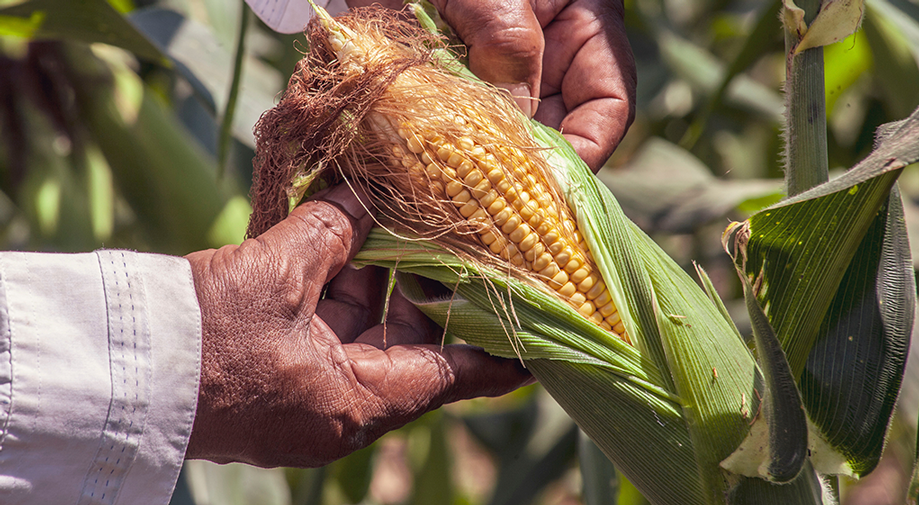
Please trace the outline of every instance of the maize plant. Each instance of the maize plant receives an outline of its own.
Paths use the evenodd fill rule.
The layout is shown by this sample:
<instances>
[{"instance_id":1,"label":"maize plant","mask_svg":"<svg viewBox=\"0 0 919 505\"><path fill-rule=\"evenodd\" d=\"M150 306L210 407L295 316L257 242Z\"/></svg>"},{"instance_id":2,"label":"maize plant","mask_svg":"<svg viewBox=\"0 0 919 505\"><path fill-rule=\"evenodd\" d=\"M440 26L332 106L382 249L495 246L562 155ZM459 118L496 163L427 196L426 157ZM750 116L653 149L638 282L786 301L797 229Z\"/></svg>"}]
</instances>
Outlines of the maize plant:
<instances>
[{"instance_id":1,"label":"maize plant","mask_svg":"<svg viewBox=\"0 0 919 505\"><path fill-rule=\"evenodd\" d=\"M751 313L763 315L757 327L757 359L749 350L704 272L697 268L702 288L624 215L609 190L597 181L559 133L522 117L508 95L474 78L435 32L438 25L430 11L415 5L420 26L378 9L361 10L333 19L321 9L307 30L310 51L297 67L278 106L264 114L256 128L257 155L249 236L256 236L283 217L308 194L330 183L361 185L373 196L378 224L354 262L396 269L402 292L449 333L496 355L521 360L577 423L649 500L663 504L751 503L820 503L824 488L808 454L837 454L810 438L793 375L769 322L751 295ZM408 273L438 281L450 291L449 296L432 296Z\"/></svg>"}]
</instances>

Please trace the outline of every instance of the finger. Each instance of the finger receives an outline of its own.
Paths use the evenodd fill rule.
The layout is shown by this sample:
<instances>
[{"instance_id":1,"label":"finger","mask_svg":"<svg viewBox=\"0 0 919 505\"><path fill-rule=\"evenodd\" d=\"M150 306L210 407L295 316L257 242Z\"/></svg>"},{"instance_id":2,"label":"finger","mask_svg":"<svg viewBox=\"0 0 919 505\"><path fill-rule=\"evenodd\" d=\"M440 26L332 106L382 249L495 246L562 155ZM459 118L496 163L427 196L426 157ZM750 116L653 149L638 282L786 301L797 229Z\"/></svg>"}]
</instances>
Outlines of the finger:
<instances>
[{"instance_id":1,"label":"finger","mask_svg":"<svg viewBox=\"0 0 919 505\"><path fill-rule=\"evenodd\" d=\"M345 343L353 342L360 334L381 321L383 304L389 274L387 269L370 266L358 269L348 265L328 284L324 298L318 304L315 314L324 321L338 337L340 342Z\"/></svg>"},{"instance_id":2,"label":"finger","mask_svg":"<svg viewBox=\"0 0 919 505\"><path fill-rule=\"evenodd\" d=\"M368 394L368 400L360 404L365 418L378 418L379 426L385 430L394 429L446 403L482 396L500 396L535 381L518 361L499 358L489 355L480 349L464 345L437 345L393 346L382 352L368 347L352 344L345 347L354 379Z\"/></svg>"},{"instance_id":3,"label":"finger","mask_svg":"<svg viewBox=\"0 0 919 505\"><path fill-rule=\"evenodd\" d=\"M622 138L634 118L634 101L636 82L634 62L625 34L622 16L621 4L599 0L580 0L572 3L559 13L545 28L546 43L544 77L542 87L542 103L536 118L546 124L560 129L592 170L597 171L609 157Z\"/></svg>"},{"instance_id":4,"label":"finger","mask_svg":"<svg viewBox=\"0 0 919 505\"><path fill-rule=\"evenodd\" d=\"M373 224L373 218L368 214L369 205L365 203L371 201L360 188L342 184L316 194L307 202L295 208L282 224L294 230L282 230L288 233L288 249L290 254L295 255L307 253L313 256L311 263L312 271L305 273L312 276L319 275L322 280L320 286L325 284L335 276L341 269L359 250L366 238Z\"/></svg>"},{"instance_id":5,"label":"finger","mask_svg":"<svg viewBox=\"0 0 919 505\"><path fill-rule=\"evenodd\" d=\"M431 344L440 343L443 336L443 330L403 296L400 290L396 288L390 298L385 324L377 325L364 332L355 342L368 344L380 349L384 349L397 345L420 344Z\"/></svg>"},{"instance_id":6,"label":"finger","mask_svg":"<svg viewBox=\"0 0 919 505\"><path fill-rule=\"evenodd\" d=\"M540 25L528 2L520 0L496 2L483 2L476 0L434 0L433 2L444 19L453 29L467 47L470 66L470 70L480 78L508 90L514 97L521 110L531 118L536 111L538 103L535 99L540 96L540 78L542 71L544 42Z\"/></svg>"}]
</instances>

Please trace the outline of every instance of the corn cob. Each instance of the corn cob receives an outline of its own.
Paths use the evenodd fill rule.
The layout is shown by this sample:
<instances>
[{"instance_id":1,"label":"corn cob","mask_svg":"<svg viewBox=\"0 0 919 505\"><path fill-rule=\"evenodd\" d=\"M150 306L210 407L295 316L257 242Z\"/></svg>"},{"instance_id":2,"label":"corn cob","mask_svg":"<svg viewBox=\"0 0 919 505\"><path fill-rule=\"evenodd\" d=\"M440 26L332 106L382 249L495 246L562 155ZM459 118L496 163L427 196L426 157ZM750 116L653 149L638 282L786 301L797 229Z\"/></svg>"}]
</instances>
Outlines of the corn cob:
<instances>
[{"instance_id":1,"label":"corn cob","mask_svg":"<svg viewBox=\"0 0 919 505\"><path fill-rule=\"evenodd\" d=\"M506 140L487 123L487 118L476 114L475 118L454 116L453 121L468 133L452 142L432 131L420 132L403 122L396 131L398 140L391 148L393 166L406 167L418 184L427 185L436 196L452 204L458 216L474 224L478 238L492 253L533 274L570 303L582 316L628 340L624 327L609 292L599 273L568 209L556 203L544 180L539 177L530 155L506 143L494 145L495 141Z\"/></svg>"},{"instance_id":2,"label":"corn cob","mask_svg":"<svg viewBox=\"0 0 919 505\"><path fill-rule=\"evenodd\" d=\"M483 94L482 87L425 63L405 66L393 76L360 123L366 150L389 166L384 171L362 165L360 177L385 181L395 213L411 216L433 227L449 225L480 243L488 252L543 282L587 319L629 342L623 322L568 206L557 195L547 175L547 163L526 127L520 127L520 116L507 97L496 91ZM423 60L408 48L371 31L359 33L317 9L326 40L345 78L358 78L399 61ZM464 101L443 97L444 89L465 89Z\"/></svg>"}]
</instances>

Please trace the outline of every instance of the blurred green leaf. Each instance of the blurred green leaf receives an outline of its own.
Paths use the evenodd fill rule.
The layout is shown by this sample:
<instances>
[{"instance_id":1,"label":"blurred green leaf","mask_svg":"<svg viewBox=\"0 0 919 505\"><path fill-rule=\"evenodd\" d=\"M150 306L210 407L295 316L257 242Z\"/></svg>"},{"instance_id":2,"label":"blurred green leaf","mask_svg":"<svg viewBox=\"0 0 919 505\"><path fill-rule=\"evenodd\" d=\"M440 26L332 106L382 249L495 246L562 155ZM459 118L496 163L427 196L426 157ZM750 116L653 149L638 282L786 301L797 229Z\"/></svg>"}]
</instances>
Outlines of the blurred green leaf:
<instances>
[{"instance_id":1,"label":"blurred green leaf","mask_svg":"<svg viewBox=\"0 0 919 505\"><path fill-rule=\"evenodd\" d=\"M246 36L249 26L250 10L245 2L240 1L240 15L236 46L233 62L233 68L230 87L225 104L221 114L219 133L217 142L218 176L222 177L225 172L231 144L231 133L238 101L246 51Z\"/></svg>"},{"instance_id":2,"label":"blurred green leaf","mask_svg":"<svg viewBox=\"0 0 919 505\"><path fill-rule=\"evenodd\" d=\"M505 462L511 463L519 458L529 441L534 435L536 425L540 418L536 394L518 408L504 411L492 412L463 416L462 420L471 435L490 452L496 456L501 467Z\"/></svg>"},{"instance_id":3,"label":"blurred green leaf","mask_svg":"<svg viewBox=\"0 0 919 505\"><path fill-rule=\"evenodd\" d=\"M186 477L195 505L249 505L255 503L262 505L291 505L290 490L285 478L284 472L282 468L266 469L238 463L220 465L203 460L186 461L183 473Z\"/></svg>"},{"instance_id":4,"label":"blurred green leaf","mask_svg":"<svg viewBox=\"0 0 919 505\"><path fill-rule=\"evenodd\" d=\"M530 503L552 482L556 480L567 470L574 459L575 448L574 425L557 403L543 389L538 389L529 402L516 411L520 414L507 419L503 431L508 437L506 443L497 448L498 475L489 504L494 505L522 505ZM477 424L489 418L476 416Z\"/></svg>"},{"instance_id":5,"label":"blurred green leaf","mask_svg":"<svg viewBox=\"0 0 919 505\"><path fill-rule=\"evenodd\" d=\"M679 233L690 233L699 227L725 217L745 203L750 207L754 201L776 202L781 190L781 181L756 179L736 180L717 178L712 175L710 170L688 151L676 145L659 138L650 138L626 165L615 170L601 170L597 177L610 189L622 206L625 213L645 230ZM753 210L762 208L762 204Z\"/></svg>"},{"instance_id":6,"label":"blurred green leaf","mask_svg":"<svg viewBox=\"0 0 919 505\"><path fill-rule=\"evenodd\" d=\"M17 189L14 198L29 223L30 247L40 249L52 249L62 251L83 251L95 247L99 243L94 239L90 205L87 195L90 182L87 177L87 153L74 147L65 137L57 135L47 116L42 115L30 107L26 107L25 127L29 133L26 146L30 163L22 184ZM71 169L71 164L77 164L78 170Z\"/></svg>"},{"instance_id":7,"label":"blurred green leaf","mask_svg":"<svg viewBox=\"0 0 919 505\"><path fill-rule=\"evenodd\" d=\"M722 103L733 79L763 56L769 49L768 41L782 30L778 15L782 4L781 0L770 0L757 16L757 21L754 28L745 39L741 49L725 71L715 92L709 96L701 113L687 131L679 144L690 149L704 132L711 115Z\"/></svg>"},{"instance_id":8,"label":"blurred green leaf","mask_svg":"<svg viewBox=\"0 0 919 505\"><path fill-rule=\"evenodd\" d=\"M528 465L519 467L519 471L515 472L516 479L510 479L507 473L502 474L496 486L496 491L489 503L491 505L528 505L533 502L540 492L551 482L558 479L570 465L574 458L576 452L577 428L571 424L569 429L563 432L554 445L538 459L530 461Z\"/></svg>"},{"instance_id":9,"label":"blurred green leaf","mask_svg":"<svg viewBox=\"0 0 919 505\"><path fill-rule=\"evenodd\" d=\"M841 42L824 47L824 68L825 80L826 108L830 117L836 113L835 104L840 97L867 72L872 69L874 63L868 39L863 32L857 32Z\"/></svg>"},{"instance_id":10,"label":"blurred green leaf","mask_svg":"<svg viewBox=\"0 0 919 505\"><path fill-rule=\"evenodd\" d=\"M451 458L446 438L447 437L446 424L443 420L443 412L437 411L428 414L411 429L409 441L416 447L410 448L415 451L416 461L413 469L414 483L409 504L414 505L427 505L431 503L453 504L454 498L454 488L451 476Z\"/></svg>"},{"instance_id":11,"label":"blurred green leaf","mask_svg":"<svg viewBox=\"0 0 919 505\"><path fill-rule=\"evenodd\" d=\"M919 60L919 5L910 0L867 0L866 3L871 12L877 11L881 13L886 21L891 23L896 26L899 32L906 41L915 59Z\"/></svg>"},{"instance_id":12,"label":"blurred green leaf","mask_svg":"<svg viewBox=\"0 0 919 505\"><path fill-rule=\"evenodd\" d=\"M727 73L726 65L705 49L671 31L661 28L657 37L662 57L676 74L690 82L695 89L709 96L717 93ZM726 103L754 113L765 119L780 124L783 119L781 98L775 91L744 75L739 75L732 79L726 89Z\"/></svg>"},{"instance_id":13,"label":"blurred green leaf","mask_svg":"<svg viewBox=\"0 0 919 505\"><path fill-rule=\"evenodd\" d=\"M892 20L888 19L886 11L869 7L863 26L863 31L871 48L872 55L875 63L874 71L883 92L883 102L893 117L904 117L912 112L919 104L919 89L916 85L919 80L919 68L917 64L918 48L911 48L908 40Z\"/></svg>"},{"instance_id":14,"label":"blurred green leaf","mask_svg":"<svg viewBox=\"0 0 919 505\"><path fill-rule=\"evenodd\" d=\"M373 475L373 465L376 453L376 447L372 445L355 452L331 464L330 477L337 481L344 496L352 503L361 503L367 496Z\"/></svg>"},{"instance_id":15,"label":"blurred green leaf","mask_svg":"<svg viewBox=\"0 0 919 505\"><path fill-rule=\"evenodd\" d=\"M177 69L186 77L197 94L216 117L228 100L231 92L234 63L234 56L218 39L210 28L171 10L153 7L133 13L131 19L137 26L161 47L166 54L176 62ZM233 115L232 130L234 137L247 146L254 147L253 127L263 112L274 106L275 97L282 89L284 81L280 73L249 54L244 54L242 64L248 70L240 76L239 95Z\"/></svg>"},{"instance_id":16,"label":"blurred green leaf","mask_svg":"<svg viewBox=\"0 0 919 505\"><path fill-rule=\"evenodd\" d=\"M108 54L104 63L86 49L72 48L70 55L72 64L83 75L76 90L82 120L95 139L110 164L116 185L125 196L158 250L163 252L184 253L209 247L208 234L231 196L242 193L238 188L218 186L213 159L209 159L177 120L137 77L114 55ZM107 56L105 52L95 51L99 55Z\"/></svg>"},{"instance_id":17,"label":"blurred green leaf","mask_svg":"<svg viewBox=\"0 0 919 505\"><path fill-rule=\"evenodd\" d=\"M592 440L579 430L578 443L578 458L582 479L582 492L584 505L617 505L619 493L619 482L618 473L612 463Z\"/></svg>"},{"instance_id":18,"label":"blurred green leaf","mask_svg":"<svg viewBox=\"0 0 919 505\"><path fill-rule=\"evenodd\" d=\"M132 52L139 57L163 64L168 64L168 60L151 42L105 0L25 0L0 8L0 35L13 35L38 39L70 40L90 43L99 42L117 46Z\"/></svg>"},{"instance_id":19,"label":"blurred green leaf","mask_svg":"<svg viewBox=\"0 0 919 505\"><path fill-rule=\"evenodd\" d=\"M88 195L92 225L93 235L96 240L103 243L111 237L114 228L115 212L115 196L111 170L106 160L97 147L93 145L87 147L86 155L87 159Z\"/></svg>"},{"instance_id":20,"label":"blurred green leaf","mask_svg":"<svg viewBox=\"0 0 919 505\"><path fill-rule=\"evenodd\" d=\"M223 209L219 212L207 234L207 241L211 247L218 247L228 244L240 244L245 236L245 231L252 210L247 197L239 194L228 199Z\"/></svg>"},{"instance_id":21,"label":"blurred green leaf","mask_svg":"<svg viewBox=\"0 0 919 505\"><path fill-rule=\"evenodd\" d=\"M328 466L304 469L287 468L285 471L287 481L290 487L292 505L321 505L323 489L327 482Z\"/></svg>"}]
</instances>

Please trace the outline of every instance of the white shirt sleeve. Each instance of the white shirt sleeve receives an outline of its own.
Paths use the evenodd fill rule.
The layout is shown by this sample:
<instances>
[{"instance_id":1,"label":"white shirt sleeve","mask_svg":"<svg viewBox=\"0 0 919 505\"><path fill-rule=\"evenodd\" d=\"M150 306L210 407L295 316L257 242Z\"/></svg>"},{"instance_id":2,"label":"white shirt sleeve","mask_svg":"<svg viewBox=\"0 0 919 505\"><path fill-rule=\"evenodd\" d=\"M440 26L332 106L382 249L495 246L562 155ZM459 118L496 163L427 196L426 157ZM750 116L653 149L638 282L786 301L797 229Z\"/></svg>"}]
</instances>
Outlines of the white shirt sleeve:
<instances>
[{"instance_id":1,"label":"white shirt sleeve","mask_svg":"<svg viewBox=\"0 0 919 505\"><path fill-rule=\"evenodd\" d=\"M0 253L0 502L7 504L168 504L183 460L194 418L200 369L200 315L189 265L183 258L121 251L101 251L83 254Z\"/></svg>"}]
</instances>

